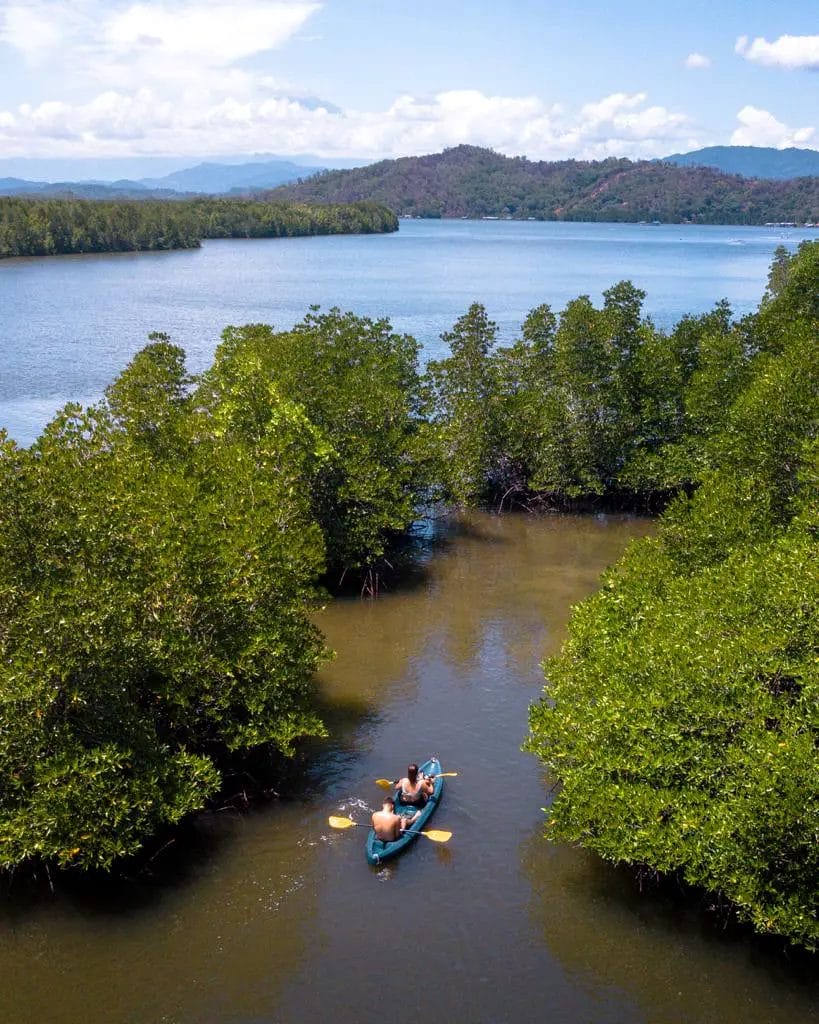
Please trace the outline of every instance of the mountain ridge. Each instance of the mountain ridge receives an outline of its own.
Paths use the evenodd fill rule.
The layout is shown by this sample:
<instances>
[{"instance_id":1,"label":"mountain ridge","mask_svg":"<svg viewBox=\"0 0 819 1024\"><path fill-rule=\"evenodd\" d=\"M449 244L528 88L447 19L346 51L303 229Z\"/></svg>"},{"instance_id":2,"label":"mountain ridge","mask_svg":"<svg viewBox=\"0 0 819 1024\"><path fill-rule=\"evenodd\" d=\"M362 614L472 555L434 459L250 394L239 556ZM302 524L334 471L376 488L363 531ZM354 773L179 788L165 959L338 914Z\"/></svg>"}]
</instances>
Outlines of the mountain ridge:
<instances>
[{"instance_id":1,"label":"mountain ridge","mask_svg":"<svg viewBox=\"0 0 819 1024\"><path fill-rule=\"evenodd\" d=\"M265 194L270 198L308 202L348 202L368 199L385 204L399 216L484 218L726 224L763 224L767 222L815 223L819 218L819 178L801 178L791 181L753 180L703 167L680 167L672 163L609 158L603 161L531 161L524 157L506 157L490 149L461 145L438 153L380 161L360 168L322 172L298 183L284 185Z\"/></svg>"},{"instance_id":2,"label":"mountain ridge","mask_svg":"<svg viewBox=\"0 0 819 1024\"><path fill-rule=\"evenodd\" d=\"M725 173L736 174L749 178L784 180L819 175L819 150L792 148L776 149L769 147L739 146L712 146L685 153L678 153L662 158L662 162L669 162L681 166L701 166L714 168Z\"/></svg>"},{"instance_id":3,"label":"mountain ridge","mask_svg":"<svg viewBox=\"0 0 819 1024\"><path fill-rule=\"evenodd\" d=\"M808 150L774 150L757 147L713 147L657 160L634 161L612 157L602 161L533 161L524 156L508 157L487 148L461 145L436 153L384 160L347 169L323 169L282 159L258 159L239 164L208 161L155 178L42 182L11 176L0 179L0 194L13 196L66 197L93 199L183 199L198 195L250 196L284 200L339 203L372 200L386 204L396 215L424 217L478 217L523 219L761 224L768 222L814 223L819 220L819 176L807 175L791 178L726 172L702 163L713 152L722 160L727 152L735 165L758 170L759 161L775 161L779 171L795 162L803 169L815 158L819 167L819 152Z\"/></svg>"},{"instance_id":4,"label":"mountain ridge","mask_svg":"<svg viewBox=\"0 0 819 1024\"><path fill-rule=\"evenodd\" d=\"M204 162L157 177L108 181L93 179L74 181L38 182L13 176L0 178L0 195L38 195L44 197L67 195L83 198L121 199L126 198L185 198L195 195L226 195L261 191L317 173L324 168L278 159L235 164Z\"/></svg>"},{"instance_id":5,"label":"mountain ridge","mask_svg":"<svg viewBox=\"0 0 819 1024\"><path fill-rule=\"evenodd\" d=\"M171 188L180 192L218 194L226 193L240 189L269 189L317 173L325 168L297 164L289 160L252 161L238 165L213 162L205 162L156 178L138 178L139 183L148 188Z\"/></svg>"}]
</instances>

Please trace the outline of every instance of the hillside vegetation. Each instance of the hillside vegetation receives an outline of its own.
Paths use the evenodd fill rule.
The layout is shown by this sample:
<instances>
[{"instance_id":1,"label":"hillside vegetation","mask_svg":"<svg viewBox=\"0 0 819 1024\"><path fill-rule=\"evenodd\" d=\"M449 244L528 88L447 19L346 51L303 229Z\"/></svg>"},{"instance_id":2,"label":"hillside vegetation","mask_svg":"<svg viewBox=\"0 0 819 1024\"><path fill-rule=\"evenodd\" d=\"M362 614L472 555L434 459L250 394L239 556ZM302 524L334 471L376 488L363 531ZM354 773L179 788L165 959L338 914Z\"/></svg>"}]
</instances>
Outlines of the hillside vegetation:
<instances>
[{"instance_id":1,"label":"hillside vegetation","mask_svg":"<svg viewBox=\"0 0 819 1024\"><path fill-rule=\"evenodd\" d=\"M791 181L753 181L700 167L678 167L671 164L613 159L600 162L534 162L521 157L509 158L489 150L470 146L461 146L433 155L386 160L362 168L326 172L304 181L274 190L270 196L306 202L347 202L369 199L386 205L397 214L424 217L500 217L584 221L659 221L672 223L737 224L760 224L771 221L816 222L819 218L819 177Z\"/></svg>"}]
</instances>

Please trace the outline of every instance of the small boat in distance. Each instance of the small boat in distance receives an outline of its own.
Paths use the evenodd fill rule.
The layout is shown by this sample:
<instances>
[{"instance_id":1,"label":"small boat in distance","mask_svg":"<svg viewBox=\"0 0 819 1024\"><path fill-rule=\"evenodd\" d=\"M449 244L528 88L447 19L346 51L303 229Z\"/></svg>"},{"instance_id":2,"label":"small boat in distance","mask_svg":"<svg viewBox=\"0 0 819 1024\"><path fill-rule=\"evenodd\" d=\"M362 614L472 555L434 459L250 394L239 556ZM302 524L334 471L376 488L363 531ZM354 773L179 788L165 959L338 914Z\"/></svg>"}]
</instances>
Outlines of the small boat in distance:
<instances>
[{"instance_id":1,"label":"small boat in distance","mask_svg":"<svg viewBox=\"0 0 819 1024\"><path fill-rule=\"evenodd\" d=\"M374 829L370 828L366 844L367 863L378 865L400 853L415 841L429 819L437 808L443 793L444 781L440 774L442 770L440 761L434 757L420 765L420 770L423 774L436 776L433 793L424 806L418 818L408 830L402 833L396 841L384 842L376 838ZM414 806L403 804L396 798L395 813L411 816L418 809Z\"/></svg>"}]
</instances>

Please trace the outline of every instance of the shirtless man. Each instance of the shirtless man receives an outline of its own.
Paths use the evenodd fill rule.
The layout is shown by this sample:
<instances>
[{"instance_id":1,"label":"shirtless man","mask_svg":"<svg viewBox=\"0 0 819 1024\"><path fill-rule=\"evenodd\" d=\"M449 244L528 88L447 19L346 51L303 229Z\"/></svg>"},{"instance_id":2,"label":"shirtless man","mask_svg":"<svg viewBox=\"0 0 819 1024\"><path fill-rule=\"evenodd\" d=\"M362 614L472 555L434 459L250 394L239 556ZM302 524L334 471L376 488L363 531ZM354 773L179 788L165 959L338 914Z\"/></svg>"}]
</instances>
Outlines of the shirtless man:
<instances>
[{"instance_id":1,"label":"shirtless man","mask_svg":"<svg viewBox=\"0 0 819 1024\"><path fill-rule=\"evenodd\" d=\"M396 795L402 804L423 807L434 791L434 777L428 777L419 772L418 764L413 764L408 765L407 776L399 780L396 785Z\"/></svg>"},{"instance_id":2,"label":"shirtless man","mask_svg":"<svg viewBox=\"0 0 819 1024\"><path fill-rule=\"evenodd\" d=\"M383 842L391 842L396 840L400 837L401 833L405 831L413 824L420 814L420 810L410 817L395 813L395 803L392 797L385 797L381 811L377 811L372 814L372 824L377 838Z\"/></svg>"}]
</instances>

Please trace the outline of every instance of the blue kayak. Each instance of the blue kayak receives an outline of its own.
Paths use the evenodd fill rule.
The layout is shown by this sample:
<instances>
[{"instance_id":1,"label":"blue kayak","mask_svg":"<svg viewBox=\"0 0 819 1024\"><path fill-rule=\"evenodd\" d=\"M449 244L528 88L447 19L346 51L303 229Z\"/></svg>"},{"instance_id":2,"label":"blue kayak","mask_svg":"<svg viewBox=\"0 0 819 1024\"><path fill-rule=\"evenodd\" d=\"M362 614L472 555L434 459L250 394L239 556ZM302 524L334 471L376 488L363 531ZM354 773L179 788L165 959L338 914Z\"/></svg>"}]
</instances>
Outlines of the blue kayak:
<instances>
[{"instance_id":1,"label":"blue kayak","mask_svg":"<svg viewBox=\"0 0 819 1024\"><path fill-rule=\"evenodd\" d=\"M418 833L422 831L439 804L444 788L444 780L439 774L442 770L439 759L432 758L419 766L419 771L426 775L435 775L434 790L415 823L396 840L391 842L384 842L376 838L374 829L370 829L366 844L367 861L373 865L378 865L400 853L418 838ZM396 798L396 813L411 816L416 812L417 806L403 804Z\"/></svg>"}]
</instances>

